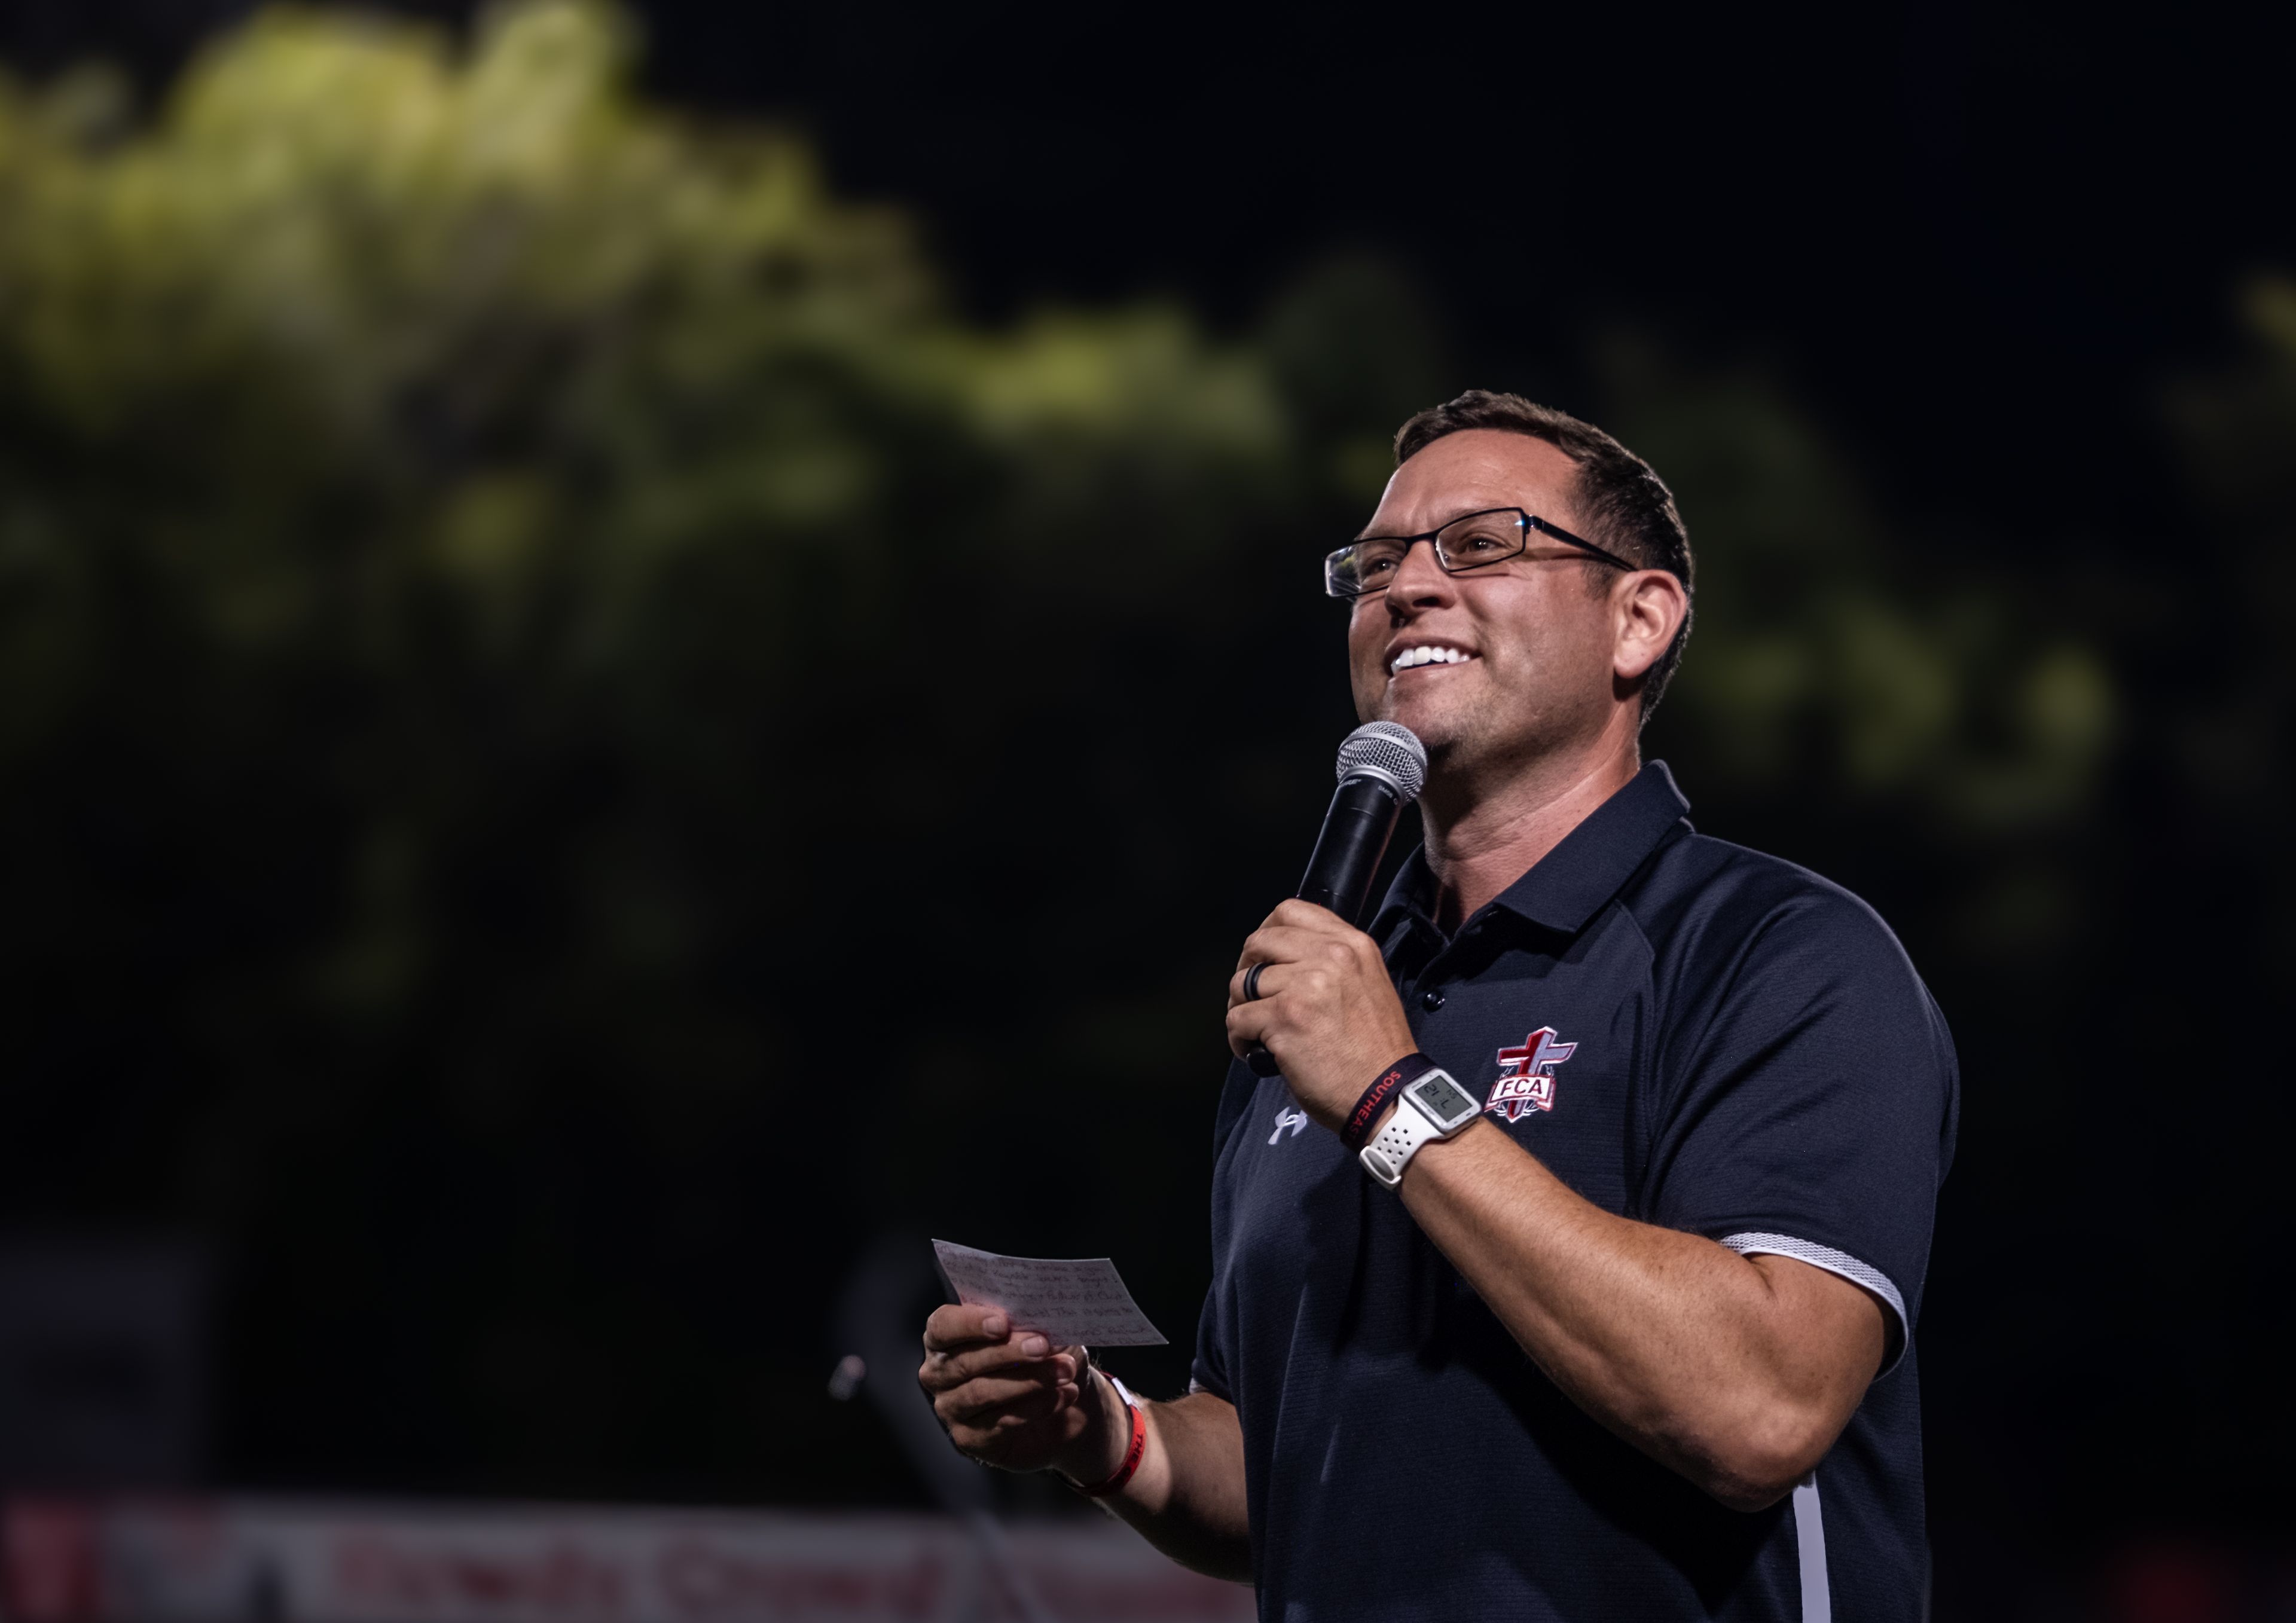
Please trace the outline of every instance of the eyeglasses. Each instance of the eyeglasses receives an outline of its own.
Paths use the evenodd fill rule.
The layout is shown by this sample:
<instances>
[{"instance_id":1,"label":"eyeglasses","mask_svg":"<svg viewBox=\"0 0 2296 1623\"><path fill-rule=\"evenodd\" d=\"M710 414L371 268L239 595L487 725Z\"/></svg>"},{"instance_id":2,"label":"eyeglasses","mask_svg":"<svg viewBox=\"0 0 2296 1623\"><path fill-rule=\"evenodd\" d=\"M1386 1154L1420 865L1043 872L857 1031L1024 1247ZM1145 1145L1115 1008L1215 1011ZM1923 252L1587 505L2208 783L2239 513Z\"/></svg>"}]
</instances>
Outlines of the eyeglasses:
<instances>
[{"instance_id":1,"label":"eyeglasses","mask_svg":"<svg viewBox=\"0 0 2296 1623\"><path fill-rule=\"evenodd\" d=\"M1641 567L1524 510L1510 507L1479 511L1456 518L1437 529L1414 535L1365 537L1329 554L1324 564L1325 588L1330 596L1348 600L1386 589L1411 546L1423 540L1432 542L1438 564L1446 573L1456 574L1494 565L1523 553L1533 531L1580 550L1596 559L1621 570L1634 570Z\"/></svg>"}]
</instances>

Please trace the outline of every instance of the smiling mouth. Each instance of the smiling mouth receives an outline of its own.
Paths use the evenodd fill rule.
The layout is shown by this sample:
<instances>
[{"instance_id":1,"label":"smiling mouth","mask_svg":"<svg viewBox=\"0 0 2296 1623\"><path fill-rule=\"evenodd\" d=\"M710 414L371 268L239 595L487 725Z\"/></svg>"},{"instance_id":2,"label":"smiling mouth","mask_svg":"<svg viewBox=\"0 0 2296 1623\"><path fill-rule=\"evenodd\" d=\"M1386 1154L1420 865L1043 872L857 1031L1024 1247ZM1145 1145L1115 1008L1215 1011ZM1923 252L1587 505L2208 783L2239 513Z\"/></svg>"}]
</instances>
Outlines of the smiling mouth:
<instances>
[{"instance_id":1,"label":"smiling mouth","mask_svg":"<svg viewBox=\"0 0 2296 1623\"><path fill-rule=\"evenodd\" d=\"M1463 664L1475 657L1460 650L1435 645L1423 645L1404 650L1391 661L1390 668L1391 677L1409 669L1429 667Z\"/></svg>"}]
</instances>

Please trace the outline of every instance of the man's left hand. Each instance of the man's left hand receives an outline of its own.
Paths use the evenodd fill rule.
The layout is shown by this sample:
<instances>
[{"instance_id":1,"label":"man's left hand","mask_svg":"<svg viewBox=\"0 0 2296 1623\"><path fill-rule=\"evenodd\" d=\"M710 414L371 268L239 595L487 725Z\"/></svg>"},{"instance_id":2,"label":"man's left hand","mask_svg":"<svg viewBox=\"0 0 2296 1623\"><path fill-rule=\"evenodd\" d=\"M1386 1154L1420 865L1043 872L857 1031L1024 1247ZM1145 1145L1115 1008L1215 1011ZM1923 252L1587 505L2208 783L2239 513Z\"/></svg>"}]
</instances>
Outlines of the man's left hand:
<instances>
[{"instance_id":1,"label":"man's left hand","mask_svg":"<svg viewBox=\"0 0 2296 1623\"><path fill-rule=\"evenodd\" d=\"M1294 898L1280 905L1245 942L1236 973L1231 978L1226 1026L1231 1049L1242 1057L1256 1040L1273 1053L1300 1106L1325 1126L1335 1127L1382 1070L1418 1046L1378 947L1372 939L1321 906ZM1254 1001L1244 999L1245 976L1254 963L1262 964Z\"/></svg>"}]
</instances>

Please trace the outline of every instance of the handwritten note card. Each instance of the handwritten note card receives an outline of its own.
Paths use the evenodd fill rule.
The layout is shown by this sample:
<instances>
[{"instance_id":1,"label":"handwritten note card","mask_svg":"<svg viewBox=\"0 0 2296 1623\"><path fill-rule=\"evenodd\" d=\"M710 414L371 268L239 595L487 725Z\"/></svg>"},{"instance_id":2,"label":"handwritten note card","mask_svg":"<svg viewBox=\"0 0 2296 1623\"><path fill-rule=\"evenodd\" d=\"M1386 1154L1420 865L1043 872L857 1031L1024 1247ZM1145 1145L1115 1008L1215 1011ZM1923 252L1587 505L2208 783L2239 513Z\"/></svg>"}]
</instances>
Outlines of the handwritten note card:
<instances>
[{"instance_id":1,"label":"handwritten note card","mask_svg":"<svg viewBox=\"0 0 2296 1623\"><path fill-rule=\"evenodd\" d=\"M1165 1339L1139 1310L1109 1258L1046 1259L1002 1256L935 1239L933 1244L943 1275L961 1303L1004 1308L1017 1327L1039 1332L1060 1346L1165 1346Z\"/></svg>"}]
</instances>

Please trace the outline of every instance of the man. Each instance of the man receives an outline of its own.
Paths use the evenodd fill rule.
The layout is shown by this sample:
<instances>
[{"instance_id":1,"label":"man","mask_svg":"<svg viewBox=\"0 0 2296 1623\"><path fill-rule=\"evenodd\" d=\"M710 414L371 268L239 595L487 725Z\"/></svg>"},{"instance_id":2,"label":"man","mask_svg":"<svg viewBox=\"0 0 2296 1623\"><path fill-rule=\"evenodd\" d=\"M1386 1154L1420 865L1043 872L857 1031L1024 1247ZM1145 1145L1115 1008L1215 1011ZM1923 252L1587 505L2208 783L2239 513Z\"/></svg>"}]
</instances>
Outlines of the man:
<instances>
[{"instance_id":1,"label":"man","mask_svg":"<svg viewBox=\"0 0 2296 1623\"><path fill-rule=\"evenodd\" d=\"M1669 494L1649 468L1599 430L1517 398L1476 391L1413 418L1398 435L1398 468L1364 536L1327 563L1329 588L1353 600L1348 644L1358 714L1403 723L1427 745L1424 834L1366 933L1307 903L1285 902L1246 942L1228 996L1230 1046L1265 1043L1283 1078L1232 1066L1218 1118L1213 1277L1187 1396L1141 1405L1071 1349L1015 1332L996 1311L945 1306L930 1319L921 1381L957 1446L992 1465L1060 1471L1184 1563L1254 1582L1267 1619L1913 1619L1923 1612L1927 1564L1913 1338L1938 1186L1952 1152L1958 1081L1945 1024L1890 930L1856 898L1800 868L1695 834L1664 766L1640 764L1638 732L1679 657L1690 615L1690 549ZM1395 1083L1435 1062L1456 1085Z\"/></svg>"}]
</instances>

